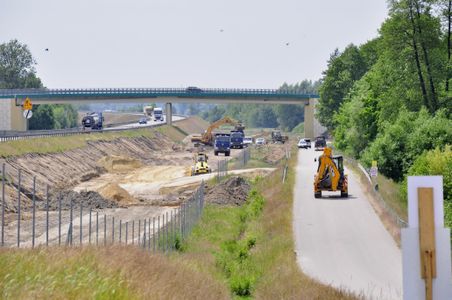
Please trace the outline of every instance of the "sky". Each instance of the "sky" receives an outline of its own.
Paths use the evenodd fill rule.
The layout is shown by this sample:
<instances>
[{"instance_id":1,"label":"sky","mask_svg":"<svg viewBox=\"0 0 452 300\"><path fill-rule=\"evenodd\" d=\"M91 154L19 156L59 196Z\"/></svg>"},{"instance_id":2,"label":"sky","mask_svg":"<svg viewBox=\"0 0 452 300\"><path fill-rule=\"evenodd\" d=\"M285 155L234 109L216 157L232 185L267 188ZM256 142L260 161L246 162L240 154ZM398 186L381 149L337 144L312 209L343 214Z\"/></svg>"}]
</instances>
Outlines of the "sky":
<instances>
[{"instance_id":1,"label":"sky","mask_svg":"<svg viewBox=\"0 0 452 300\"><path fill-rule=\"evenodd\" d=\"M47 88L183 87L192 86L208 88L278 88L283 82L296 83L305 79L318 80L327 66L327 60L335 48L344 49L350 42L359 45L377 36L378 29L387 16L386 0L198 0L0 0L0 43L15 39L28 45L38 64L35 69Z\"/></svg>"}]
</instances>

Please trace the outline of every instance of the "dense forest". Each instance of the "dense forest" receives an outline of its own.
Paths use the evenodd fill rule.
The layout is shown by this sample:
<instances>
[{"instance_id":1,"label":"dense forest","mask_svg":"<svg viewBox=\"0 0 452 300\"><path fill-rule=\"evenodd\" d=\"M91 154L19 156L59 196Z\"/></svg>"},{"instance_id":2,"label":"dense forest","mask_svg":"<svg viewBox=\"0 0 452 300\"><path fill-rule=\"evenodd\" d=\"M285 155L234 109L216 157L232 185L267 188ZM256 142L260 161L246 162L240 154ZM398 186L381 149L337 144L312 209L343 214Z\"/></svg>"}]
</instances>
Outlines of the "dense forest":
<instances>
[{"instance_id":1,"label":"dense forest","mask_svg":"<svg viewBox=\"0 0 452 300\"><path fill-rule=\"evenodd\" d=\"M408 175L427 174L444 175L445 200L452 204L452 119L452 95L451 88L452 64L451 60L452 50L451 35L452 1L438 0L388 0L389 15L379 30L379 36L360 46L350 45L342 51L336 50L330 56L327 69L323 74L317 117L333 134L336 147L351 156L360 160L369 166L373 160L377 161L380 172L397 182L402 182Z\"/></svg>"}]
</instances>

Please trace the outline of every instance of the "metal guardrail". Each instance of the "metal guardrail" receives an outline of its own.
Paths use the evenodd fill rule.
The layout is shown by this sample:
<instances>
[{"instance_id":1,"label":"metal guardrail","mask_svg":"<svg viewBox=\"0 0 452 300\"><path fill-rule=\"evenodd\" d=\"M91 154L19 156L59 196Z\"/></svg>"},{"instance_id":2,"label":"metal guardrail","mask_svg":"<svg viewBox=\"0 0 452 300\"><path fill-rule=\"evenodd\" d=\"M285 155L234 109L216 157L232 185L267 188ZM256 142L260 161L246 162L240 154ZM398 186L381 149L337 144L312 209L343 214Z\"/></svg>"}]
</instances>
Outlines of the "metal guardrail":
<instances>
[{"instance_id":1,"label":"metal guardrail","mask_svg":"<svg viewBox=\"0 0 452 300\"><path fill-rule=\"evenodd\" d=\"M77 246L90 245L103 246L116 244L129 245L136 245L154 253L158 251L165 253L180 249L181 243L189 234L201 216L204 206L204 182L197 188L191 198L172 210L156 217L153 215L140 218L134 217L121 219L103 212L102 210L84 206L82 200L76 205L71 198L63 203L60 195L57 200L58 206L55 210L50 211L49 192L50 188L46 184L44 195L37 195L36 177L33 177L33 186L30 192L22 187L22 173L20 169L16 179L6 172L5 164L2 164L1 175L1 238L0 243L1 247L33 248L37 246ZM6 225L5 218L5 189L7 185L17 189L17 197L15 221L10 219ZM24 207L24 198L25 193L32 202L31 206ZM45 212L38 219L37 212ZM25 213L32 218L22 218ZM41 210L36 209L39 204Z\"/></svg>"},{"instance_id":2,"label":"metal guardrail","mask_svg":"<svg viewBox=\"0 0 452 300\"><path fill-rule=\"evenodd\" d=\"M100 130L84 130L79 128L48 130L19 131L0 131L0 142L28 139L31 138L41 138L46 137L65 136L72 135L89 134L93 134L109 132L114 132L141 129L155 127L159 127L167 124L166 122L162 123L152 124L148 126L135 127L125 128L111 128L109 127L128 124L130 123L118 124L112 124L106 127L106 129ZM174 120L173 123L183 120Z\"/></svg>"},{"instance_id":3,"label":"metal guardrail","mask_svg":"<svg viewBox=\"0 0 452 300\"><path fill-rule=\"evenodd\" d=\"M263 96L273 98L294 98L298 99L319 98L318 94L301 93L284 90L274 89L236 89L214 88L199 89L179 88L106 88L104 89L0 89L0 98L10 99L12 98L23 99L27 97L34 99L44 98L49 99L54 99L75 98L80 99L91 98L142 98L171 97L183 97L188 98L221 97L225 96L230 97L259 97Z\"/></svg>"}]
</instances>

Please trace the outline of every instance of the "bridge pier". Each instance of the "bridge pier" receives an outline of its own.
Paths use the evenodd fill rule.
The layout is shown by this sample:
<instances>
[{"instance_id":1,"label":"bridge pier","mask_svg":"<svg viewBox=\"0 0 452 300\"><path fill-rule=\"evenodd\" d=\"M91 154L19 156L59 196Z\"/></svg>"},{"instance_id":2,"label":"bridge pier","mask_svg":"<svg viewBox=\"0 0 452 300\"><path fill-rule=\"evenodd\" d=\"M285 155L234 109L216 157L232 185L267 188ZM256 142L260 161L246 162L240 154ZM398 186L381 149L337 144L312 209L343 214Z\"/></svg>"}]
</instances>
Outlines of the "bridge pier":
<instances>
[{"instance_id":1,"label":"bridge pier","mask_svg":"<svg viewBox=\"0 0 452 300\"><path fill-rule=\"evenodd\" d=\"M315 116L316 112L316 106L318 102L318 99L314 98L310 98L308 103L305 104L304 113L305 111L304 118L304 125L305 137L313 139L314 138L321 135L326 132L327 129L323 126L320 123Z\"/></svg>"},{"instance_id":2,"label":"bridge pier","mask_svg":"<svg viewBox=\"0 0 452 300\"><path fill-rule=\"evenodd\" d=\"M0 99L0 130L13 131L26 131L28 127L27 120L23 117L22 113L23 111L21 106L16 106L15 99Z\"/></svg>"},{"instance_id":3,"label":"bridge pier","mask_svg":"<svg viewBox=\"0 0 452 300\"><path fill-rule=\"evenodd\" d=\"M165 108L166 116L166 124L168 125L172 125L172 103L166 103L166 110Z\"/></svg>"}]
</instances>

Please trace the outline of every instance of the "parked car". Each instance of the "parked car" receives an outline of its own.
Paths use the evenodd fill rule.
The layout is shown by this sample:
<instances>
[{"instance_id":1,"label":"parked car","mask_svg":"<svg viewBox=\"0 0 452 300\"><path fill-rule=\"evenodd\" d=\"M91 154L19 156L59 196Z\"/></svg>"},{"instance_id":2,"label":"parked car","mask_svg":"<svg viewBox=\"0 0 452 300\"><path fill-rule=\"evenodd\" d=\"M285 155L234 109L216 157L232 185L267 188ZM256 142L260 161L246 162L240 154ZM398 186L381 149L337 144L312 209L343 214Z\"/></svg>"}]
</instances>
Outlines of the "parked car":
<instances>
[{"instance_id":1,"label":"parked car","mask_svg":"<svg viewBox=\"0 0 452 300\"><path fill-rule=\"evenodd\" d=\"M251 137L244 137L243 140L243 145L246 147L253 144L253 138Z\"/></svg>"},{"instance_id":2,"label":"parked car","mask_svg":"<svg viewBox=\"0 0 452 300\"><path fill-rule=\"evenodd\" d=\"M257 138L256 141L256 145L262 145L266 144L266 142L265 138Z\"/></svg>"},{"instance_id":3,"label":"parked car","mask_svg":"<svg viewBox=\"0 0 452 300\"><path fill-rule=\"evenodd\" d=\"M306 139L302 138L304 139L300 139L298 143L298 148L302 149L300 148L306 149L311 148L311 141L310 139Z\"/></svg>"},{"instance_id":4,"label":"parked car","mask_svg":"<svg viewBox=\"0 0 452 300\"><path fill-rule=\"evenodd\" d=\"M141 118L140 118L138 123L141 124L147 124L147 118L143 118L145 117Z\"/></svg>"}]
</instances>

